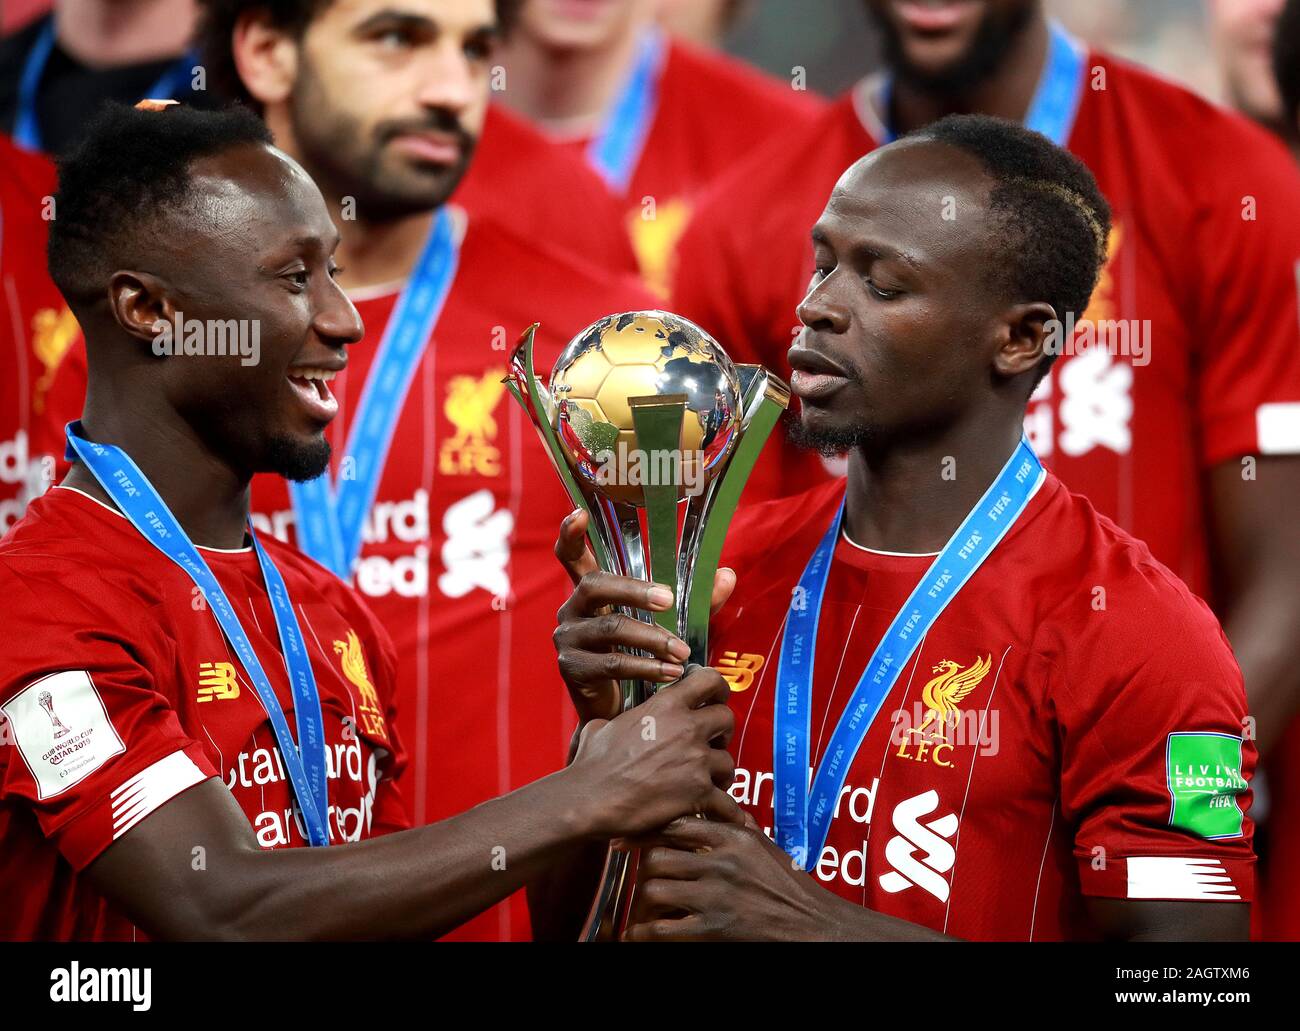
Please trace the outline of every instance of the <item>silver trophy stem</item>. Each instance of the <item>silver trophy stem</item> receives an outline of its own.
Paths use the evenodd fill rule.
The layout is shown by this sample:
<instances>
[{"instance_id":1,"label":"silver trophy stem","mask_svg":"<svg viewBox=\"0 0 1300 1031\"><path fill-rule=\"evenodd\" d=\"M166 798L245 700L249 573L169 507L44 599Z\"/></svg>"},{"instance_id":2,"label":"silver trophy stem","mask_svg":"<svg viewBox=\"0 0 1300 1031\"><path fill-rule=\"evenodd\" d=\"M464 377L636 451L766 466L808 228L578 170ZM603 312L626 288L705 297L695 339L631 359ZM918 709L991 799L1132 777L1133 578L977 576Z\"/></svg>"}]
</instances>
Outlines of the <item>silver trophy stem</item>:
<instances>
[{"instance_id":1,"label":"silver trophy stem","mask_svg":"<svg viewBox=\"0 0 1300 1031\"><path fill-rule=\"evenodd\" d=\"M598 888L578 940L587 942L616 940L626 922L626 903L631 897L631 881L635 874L630 853L609 848L607 853ZM605 498L592 498L591 517L600 527L601 535L609 541L611 564L608 570L622 575L639 577L643 575L644 557L640 531L633 512L630 524L620 506ZM644 700L640 681L620 680L623 711L628 710ZM623 614L633 618L643 618L637 609L623 608Z\"/></svg>"}]
</instances>

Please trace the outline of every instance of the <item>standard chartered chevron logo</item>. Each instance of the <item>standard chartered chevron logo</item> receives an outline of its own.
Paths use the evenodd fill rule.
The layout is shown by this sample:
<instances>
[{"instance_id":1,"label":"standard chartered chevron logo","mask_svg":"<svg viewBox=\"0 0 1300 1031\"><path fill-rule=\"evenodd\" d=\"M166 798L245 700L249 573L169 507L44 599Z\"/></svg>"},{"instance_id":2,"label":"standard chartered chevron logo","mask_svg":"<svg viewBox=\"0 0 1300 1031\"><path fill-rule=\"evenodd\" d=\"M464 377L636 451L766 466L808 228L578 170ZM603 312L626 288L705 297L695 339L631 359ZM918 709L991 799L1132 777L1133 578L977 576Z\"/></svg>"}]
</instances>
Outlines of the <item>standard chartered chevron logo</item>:
<instances>
[{"instance_id":1,"label":"standard chartered chevron logo","mask_svg":"<svg viewBox=\"0 0 1300 1031\"><path fill-rule=\"evenodd\" d=\"M510 593L509 565L510 555L510 537L514 527L514 514L506 508L497 509L494 493L486 488L474 492L448 507L443 517L443 528L447 536L441 551L445 570L438 579L438 587L447 597L460 598L479 587L490 594L504 597Z\"/></svg>"},{"instance_id":2,"label":"standard chartered chevron logo","mask_svg":"<svg viewBox=\"0 0 1300 1031\"><path fill-rule=\"evenodd\" d=\"M885 858L894 869L879 878L880 886L893 895L914 886L919 887L942 902L948 899L949 885L944 876L955 864L955 851L948 839L956 833L959 818L953 813L923 824L920 818L933 814L940 803L937 791L930 790L899 803L895 808L892 817L893 828L898 832L886 845Z\"/></svg>"}]
</instances>

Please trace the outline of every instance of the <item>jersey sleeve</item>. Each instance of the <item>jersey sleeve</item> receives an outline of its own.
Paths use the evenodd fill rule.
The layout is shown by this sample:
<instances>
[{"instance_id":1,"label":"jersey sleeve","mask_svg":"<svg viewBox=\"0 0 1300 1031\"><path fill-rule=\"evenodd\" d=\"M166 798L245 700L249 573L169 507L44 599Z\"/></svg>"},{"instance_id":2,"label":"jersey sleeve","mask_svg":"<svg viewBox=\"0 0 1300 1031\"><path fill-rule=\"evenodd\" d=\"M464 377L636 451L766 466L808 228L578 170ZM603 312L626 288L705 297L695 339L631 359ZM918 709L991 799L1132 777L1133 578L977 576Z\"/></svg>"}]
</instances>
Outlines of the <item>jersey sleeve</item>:
<instances>
[{"instance_id":1,"label":"jersey sleeve","mask_svg":"<svg viewBox=\"0 0 1300 1031\"><path fill-rule=\"evenodd\" d=\"M1201 460L1205 467L1248 454L1300 454L1300 219L1295 216L1300 189L1300 172L1282 148L1250 126L1239 128L1249 136L1231 149L1232 161L1206 177L1215 194L1204 203L1195 246L1187 252L1193 262L1201 355L1195 398L1199 416Z\"/></svg>"},{"instance_id":2,"label":"jersey sleeve","mask_svg":"<svg viewBox=\"0 0 1300 1031\"><path fill-rule=\"evenodd\" d=\"M0 668L0 732L11 745L0 760L0 802L30 809L45 835L77 871L85 867L116 840L181 792L217 774L203 754L200 744L187 735L154 678L148 635L140 628L112 620L65 595L35 591L16 577L0 574L0 587L10 607L9 639Z\"/></svg>"},{"instance_id":3,"label":"jersey sleeve","mask_svg":"<svg viewBox=\"0 0 1300 1031\"><path fill-rule=\"evenodd\" d=\"M1104 585L1104 610L1092 609L1095 590L1081 602L1091 613L1072 628L1071 665L1057 671L1053 698L1061 731L1061 815L1074 830L1074 852L1082 894L1112 898L1217 901L1252 900L1254 864L1249 784L1255 762L1241 674L1212 613L1162 569L1149 562L1144 574Z\"/></svg>"}]
</instances>

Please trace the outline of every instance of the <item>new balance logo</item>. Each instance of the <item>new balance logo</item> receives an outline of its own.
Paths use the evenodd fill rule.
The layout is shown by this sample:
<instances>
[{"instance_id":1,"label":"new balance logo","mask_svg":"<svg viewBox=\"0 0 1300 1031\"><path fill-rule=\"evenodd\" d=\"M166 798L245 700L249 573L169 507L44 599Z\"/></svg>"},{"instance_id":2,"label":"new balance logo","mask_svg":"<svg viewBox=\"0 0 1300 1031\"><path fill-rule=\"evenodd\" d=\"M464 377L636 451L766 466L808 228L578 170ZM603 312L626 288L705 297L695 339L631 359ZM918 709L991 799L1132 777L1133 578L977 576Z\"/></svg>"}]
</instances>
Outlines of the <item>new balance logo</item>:
<instances>
[{"instance_id":1,"label":"new balance logo","mask_svg":"<svg viewBox=\"0 0 1300 1031\"><path fill-rule=\"evenodd\" d=\"M232 700L238 698L240 693L235 667L229 662L203 662L199 668L199 684L197 692L197 699L200 703L218 700Z\"/></svg>"},{"instance_id":2,"label":"new balance logo","mask_svg":"<svg viewBox=\"0 0 1300 1031\"><path fill-rule=\"evenodd\" d=\"M758 671L762 669L765 660L762 655L754 653L738 653L734 651L726 651L719 658L715 667L728 683L732 692L743 692L751 687Z\"/></svg>"},{"instance_id":3,"label":"new balance logo","mask_svg":"<svg viewBox=\"0 0 1300 1031\"><path fill-rule=\"evenodd\" d=\"M899 803L893 813L892 822L897 834L886 844L885 858L894 869L879 878L880 886L893 895L914 886L919 887L943 903L948 899L949 885L944 876L955 864L955 851L947 839L955 835L958 825L958 817L952 813L923 825L919 819L934 812L940 803L937 791L930 790Z\"/></svg>"}]
</instances>

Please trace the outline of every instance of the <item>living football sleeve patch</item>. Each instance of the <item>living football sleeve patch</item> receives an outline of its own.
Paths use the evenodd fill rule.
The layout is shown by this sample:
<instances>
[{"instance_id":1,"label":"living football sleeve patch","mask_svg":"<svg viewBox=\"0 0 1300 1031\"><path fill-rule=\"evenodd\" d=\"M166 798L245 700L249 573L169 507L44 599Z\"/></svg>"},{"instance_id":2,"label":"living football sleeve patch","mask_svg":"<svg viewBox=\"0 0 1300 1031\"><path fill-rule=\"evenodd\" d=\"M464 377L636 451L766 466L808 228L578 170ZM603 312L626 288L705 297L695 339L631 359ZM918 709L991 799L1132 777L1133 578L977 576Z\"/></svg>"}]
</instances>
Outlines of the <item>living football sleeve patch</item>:
<instances>
[{"instance_id":1,"label":"living football sleeve patch","mask_svg":"<svg viewBox=\"0 0 1300 1031\"><path fill-rule=\"evenodd\" d=\"M1249 788L1241 772L1242 754L1242 738L1233 735L1205 732L1176 732L1169 735L1167 741L1167 782L1171 800L1169 824L1207 839L1235 837L1241 834L1244 815L1237 798Z\"/></svg>"},{"instance_id":2,"label":"living football sleeve patch","mask_svg":"<svg viewBox=\"0 0 1300 1031\"><path fill-rule=\"evenodd\" d=\"M31 684L0 706L9 723L14 742L36 783L40 801L56 796L83 780L113 757L125 752L125 745L112 724L99 693L87 671L69 670L49 675Z\"/></svg>"}]
</instances>

